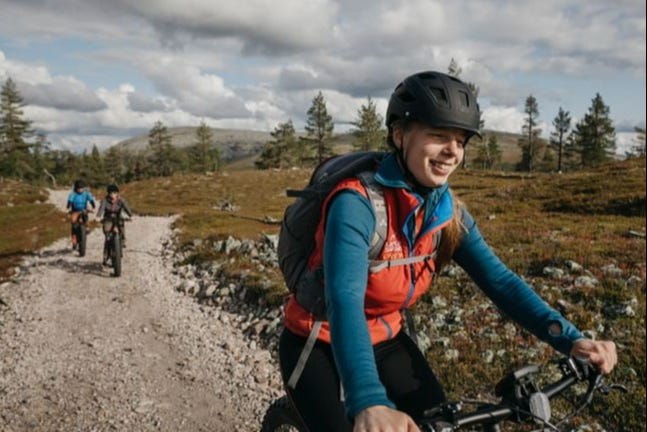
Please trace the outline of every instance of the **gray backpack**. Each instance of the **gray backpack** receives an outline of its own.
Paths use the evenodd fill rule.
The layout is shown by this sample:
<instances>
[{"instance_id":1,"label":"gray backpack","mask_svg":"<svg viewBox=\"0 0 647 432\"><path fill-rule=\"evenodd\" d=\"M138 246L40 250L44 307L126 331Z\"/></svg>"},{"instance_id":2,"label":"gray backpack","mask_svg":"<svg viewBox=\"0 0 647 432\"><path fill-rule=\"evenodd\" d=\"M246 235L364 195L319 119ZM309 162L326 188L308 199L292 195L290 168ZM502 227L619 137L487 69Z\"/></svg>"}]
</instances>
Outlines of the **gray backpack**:
<instances>
[{"instance_id":1,"label":"gray backpack","mask_svg":"<svg viewBox=\"0 0 647 432\"><path fill-rule=\"evenodd\" d=\"M363 151L337 156L327 159L316 168L306 188L299 190L288 190L286 195L298 198L285 211L279 235L278 250L278 262L287 286L292 293L294 293L299 304L320 319L325 318L325 305L323 287L323 269L308 269L307 262L315 247L315 235L321 214L322 204L332 189L343 179L358 177L366 189L376 217L376 229L372 240L369 258L373 259L379 255L385 240L387 225L385 204L380 185L372 178L380 163L388 153Z\"/></svg>"}]
</instances>

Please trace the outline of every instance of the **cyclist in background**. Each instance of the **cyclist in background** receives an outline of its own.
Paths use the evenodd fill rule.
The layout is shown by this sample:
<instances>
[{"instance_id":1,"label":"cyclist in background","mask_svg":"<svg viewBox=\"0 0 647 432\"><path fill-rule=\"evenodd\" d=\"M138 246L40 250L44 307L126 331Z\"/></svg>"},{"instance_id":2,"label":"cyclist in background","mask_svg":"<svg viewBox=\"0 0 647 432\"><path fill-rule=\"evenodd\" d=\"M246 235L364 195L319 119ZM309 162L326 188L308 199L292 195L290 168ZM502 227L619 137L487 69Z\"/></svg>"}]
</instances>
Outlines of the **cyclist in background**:
<instances>
[{"instance_id":1,"label":"cyclist in background","mask_svg":"<svg viewBox=\"0 0 647 432\"><path fill-rule=\"evenodd\" d=\"M86 211L89 203L94 211L95 207L96 209L95 200L91 192L86 189L86 184L83 180L79 179L74 182L73 189L69 194L66 207L70 215L71 229L71 237L73 249L76 249L78 241L74 231L74 226L83 212Z\"/></svg>"},{"instance_id":2,"label":"cyclist in background","mask_svg":"<svg viewBox=\"0 0 647 432\"><path fill-rule=\"evenodd\" d=\"M425 356L403 329L403 310L411 306L429 289L441 267L453 260L466 271L484 293L509 317L560 352L589 361L603 373L609 373L618 361L614 342L586 339L577 327L543 301L526 282L503 264L483 239L473 217L448 187L448 178L462 163L466 145L472 136L479 135L480 112L474 94L464 82L445 74L430 71L413 74L397 86L391 96L386 114L387 142L393 151L380 164L374 176L375 182L381 185L388 218L385 244L376 259L387 265L369 268L369 252L377 220L366 190L359 179L346 179L339 183L326 198L317 230L315 247L308 264L314 269L324 266L321 275L325 289L326 318L321 322L292 294L284 309L284 330L278 343L281 371L289 395L310 431L361 432L418 432L414 420L426 410L446 401L444 392ZM313 333L317 339L304 363L302 353L309 352Z\"/></svg>"},{"instance_id":3,"label":"cyclist in background","mask_svg":"<svg viewBox=\"0 0 647 432\"><path fill-rule=\"evenodd\" d=\"M126 247L125 229L123 219L121 215L122 211L132 218L132 213L125 199L119 195L119 187L115 184L109 184L106 190L106 197L101 202L97 214L97 218L101 218L102 226L104 234L106 238L113 228L114 224L118 224L121 235L122 247ZM107 251L104 245L103 264L107 266L108 260Z\"/></svg>"}]
</instances>

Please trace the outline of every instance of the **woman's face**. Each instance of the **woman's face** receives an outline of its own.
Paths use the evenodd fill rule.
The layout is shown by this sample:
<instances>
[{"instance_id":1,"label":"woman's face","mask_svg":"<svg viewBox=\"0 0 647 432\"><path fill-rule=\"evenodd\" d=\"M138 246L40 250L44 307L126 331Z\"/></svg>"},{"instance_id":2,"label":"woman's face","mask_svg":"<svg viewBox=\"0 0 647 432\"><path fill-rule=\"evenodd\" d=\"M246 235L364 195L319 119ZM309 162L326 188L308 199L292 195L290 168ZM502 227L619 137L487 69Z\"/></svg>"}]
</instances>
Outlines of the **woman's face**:
<instances>
[{"instance_id":1,"label":"woman's face","mask_svg":"<svg viewBox=\"0 0 647 432\"><path fill-rule=\"evenodd\" d=\"M419 183L427 187L436 187L444 184L462 161L464 154L464 144L467 136L463 130L454 129L435 128L414 122L405 129L396 126L393 131L393 141L398 148L402 149L405 162L411 172Z\"/></svg>"}]
</instances>

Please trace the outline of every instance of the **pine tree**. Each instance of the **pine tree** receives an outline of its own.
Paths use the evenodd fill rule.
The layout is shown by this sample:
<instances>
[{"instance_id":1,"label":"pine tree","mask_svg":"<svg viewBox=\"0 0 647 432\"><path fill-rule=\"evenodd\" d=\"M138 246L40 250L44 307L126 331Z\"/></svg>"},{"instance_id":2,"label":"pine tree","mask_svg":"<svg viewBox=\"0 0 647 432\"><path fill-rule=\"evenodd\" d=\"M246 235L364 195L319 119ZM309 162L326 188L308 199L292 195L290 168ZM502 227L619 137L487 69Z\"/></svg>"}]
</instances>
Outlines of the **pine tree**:
<instances>
[{"instance_id":1,"label":"pine tree","mask_svg":"<svg viewBox=\"0 0 647 432\"><path fill-rule=\"evenodd\" d=\"M99 185L104 185L108 183L108 181L105 166L105 162L95 143L92 147L90 155L86 158L85 163L86 172L84 176L89 183L96 186Z\"/></svg>"},{"instance_id":2,"label":"pine tree","mask_svg":"<svg viewBox=\"0 0 647 432\"><path fill-rule=\"evenodd\" d=\"M188 151L191 169L204 172L205 171L216 171L220 165L220 153L218 149L212 146L213 135L211 130L203 121L196 130L196 142Z\"/></svg>"},{"instance_id":3,"label":"pine tree","mask_svg":"<svg viewBox=\"0 0 647 432\"><path fill-rule=\"evenodd\" d=\"M313 100L311 106L307 112L308 117L305 129L309 139L313 141L316 152L317 163L321 163L326 158L332 155L332 147L329 140L332 136L334 125L332 121L332 117L328 114L326 104L321 90Z\"/></svg>"},{"instance_id":4,"label":"pine tree","mask_svg":"<svg viewBox=\"0 0 647 432\"><path fill-rule=\"evenodd\" d=\"M353 132L355 139L353 143L354 148L358 150L367 150L384 149L386 145L386 131L383 127L383 117L377 113L376 105L369 96L368 101L366 105L361 106L357 113L357 120L351 123L357 128Z\"/></svg>"},{"instance_id":5,"label":"pine tree","mask_svg":"<svg viewBox=\"0 0 647 432\"><path fill-rule=\"evenodd\" d=\"M487 141L479 144L477 147L477 156L475 159L475 163L480 164L483 169L491 169L501 162L502 152L498 144L498 141L496 135L491 135Z\"/></svg>"},{"instance_id":6,"label":"pine tree","mask_svg":"<svg viewBox=\"0 0 647 432\"><path fill-rule=\"evenodd\" d=\"M581 150L578 146L576 132L575 128L572 128L566 139L564 147L564 155L563 164L565 169L576 169L582 166L581 159Z\"/></svg>"},{"instance_id":7,"label":"pine tree","mask_svg":"<svg viewBox=\"0 0 647 432\"><path fill-rule=\"evenodd\" d=\"M536 163L539 152L539 135L541 131L537 126L538 122L539 113L537 101L534 96L529 95L525 103L525 107L524 111L526 115L524 123L522 127L522 138L518 139L518 144L521 148L522 152L522 159L518 165L518 169L528 171L533 171Z\"/></svg>"},{"instance_id":8,"label":"pine tree","mask_svg":"<svg viewBox=\"0 0 647 432\"><path fill-rule=\"evenodd\" d=\"M105 169L108 182L120 184L126 182L131 179L128 177L129 167L129 163L132 159L131 154L118 146L112 146L105 152L104 159Z\"/></svg>"},{"instance_id":9,"label":"pine tree","mask_svg":"<svg viewBox=\"0 0 647 432\"><path fill-rule=\"evenodd\" d=\"M460 67L453 57L452 57L450 61L450 63L448 67L448 75L458 78L462 72L462 68L460 68Z\"/></svg>"},{"instance_id":10,"label":"pine tree","mask_svg":"<svg viewBox=\"0 0 647 432\"><path fill-rule=\"evenodd\" d=\"M174 149L172 146L172 139L167 128L161 121L157 121L149 132L149 147L152 153L149 159L150 166L147 171L154 176L169 176L173 174L174 170Z\"/></svg>"},{"instance_id":11,"label":"pine tree","mask_svg":"<svg viewBox=\"0 0 647 432\"><path fill-rule=\"evenodd\" d=\"M25 105L16 85L12 79L8 77L0 92L0 175L15 176L22 178L26 178L35 176L30 151L34 144L28 143L27 139L33 136L34 132L31 128L31 121L24 119L22 109Z\"/></svg>"},{"instance_id":12,"label":"pine tree","mask_svg":"<svg viewBox=\"0 0 647 432\"><path fill-rule=\"evenodd\" d=\"M615 152L616 145L615 138L615 130L612 121L609 117L609 107L605 105L603 100L598 92L593 100L588 112L581 121L576 124L575 131L575 147L579 150L583 166L593 166L611 160Z\"/></svg>"},{"instance_id":13,"label":"pine tree","mask_svg":"<svg viewBox=\"0 0 647 432\"><path fill-rule=\"evenodd\" d=\"M295 164L300 158L298 154L296 133L291 119L284 123L279 123L275 129L271 133L273 139L265 144L259 157L255 163L256 167L260 169L277 168L286 168Z\"/></svg>"},{"instance_id":14,"label":"pine tree","mask_svg":"<svg viewBox=\"0 0 647 432\"><path fill-rule=\"evenodd\" d=\"M632 153L639 157L645 157L646 155L645 132L645 128L635 127L634 126L634 130L637 134L635 138L635 145L632 150Z\"/></svg>"},{"instance_id":15,"label":"pine tree","mask_svg":"<svg viewBox=\"0 0 647 432\"><path fill-rule=\"evenodd\" d=\"M39 132L36 136L36 140L32 148L32 165L35 175L33 180L39 180L44 179L47 175L52 181L54 186L56 186L56 180L51 178L51 173L47 170L49 169L48 162L46 155L50 148L50 145L45 134Z\"/></svg>"},{"instance_id":16,"label":"pine tree","mask_svg":"<svg viewBox=\"0 0 647 432\"><path fill-rule=\"evenodd\" d=\"M550 144L555 148L556 148L558 157L557 170L558 172L562 172L562 160L564 152L565 141L571 127L571 120L570 113L559 107L558 113L552 122L555 129L551 134Z\"/></svg>"}]
</instances>

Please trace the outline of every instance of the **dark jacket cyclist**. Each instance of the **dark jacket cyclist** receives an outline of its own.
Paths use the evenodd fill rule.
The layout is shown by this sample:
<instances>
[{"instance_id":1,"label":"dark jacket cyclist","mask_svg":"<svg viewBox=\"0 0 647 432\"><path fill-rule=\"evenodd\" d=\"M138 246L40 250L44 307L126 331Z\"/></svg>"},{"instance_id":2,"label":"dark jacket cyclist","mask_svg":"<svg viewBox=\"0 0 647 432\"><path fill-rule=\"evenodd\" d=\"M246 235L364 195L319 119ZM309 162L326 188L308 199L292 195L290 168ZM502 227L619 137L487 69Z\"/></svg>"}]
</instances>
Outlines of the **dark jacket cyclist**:
<instances>
[{"instance_id":1,"label":"dark jacket cyclist","mask_svg":"<svg viewBox=\"0 0 647 432\"><path fill-rule=\"evenodd\" d=\"M132 212L124 198L119 195L119 190L118 186L114 184L107 185L106 193L107 193L105 198L101 200L97 214L97 218L101 218L102 226L104 234L106 237L114 227L116 223L121 233L122 246L125 246L125 228L122 216L122 211L126 213L129 217L132 217ZM104 263L107 263L108 257L104 247Z\"/></svg>"},{"instance_id":2,"label":"dark jacket cyclist","mask_svg":"<svg viewBox=\"0 0 647 432\"><path fill-rule=\"evenodd\" d=\"M492 301L505 313L525 328L560 352L588 360L604 373L610 372L618 361L614 342L587 340L576 327L548 305L520 277L505 266L484 241L473 218L449 188L447 180L462 161L466 144L473 135L479 135L480 112L475 97L467 85L456 78L437 72L421 72L408 77L394 89L387 111L388 142L394 152L379 165L374 178L383 188L388 217L387 238L378 259L389 261L434 254L433 258L369 271L368 255L376 219L364 188L358 179L343 180L328 196L316 235L316 247L308 263L315 267L323 262L327 318L318 329L316 319L291 296L285 308L284 327L279 346L281 370L289 394L310 431L419 431L412 419L445 400L443 390L423 354L402 329L402 310L412 305L432 284L434 274L452 259L462 267ZM290 379L313 327L317 340L296 383ZM437 230L442 230L440 243L436 249L433 239Z\"/></svg>"}]
</instances>

